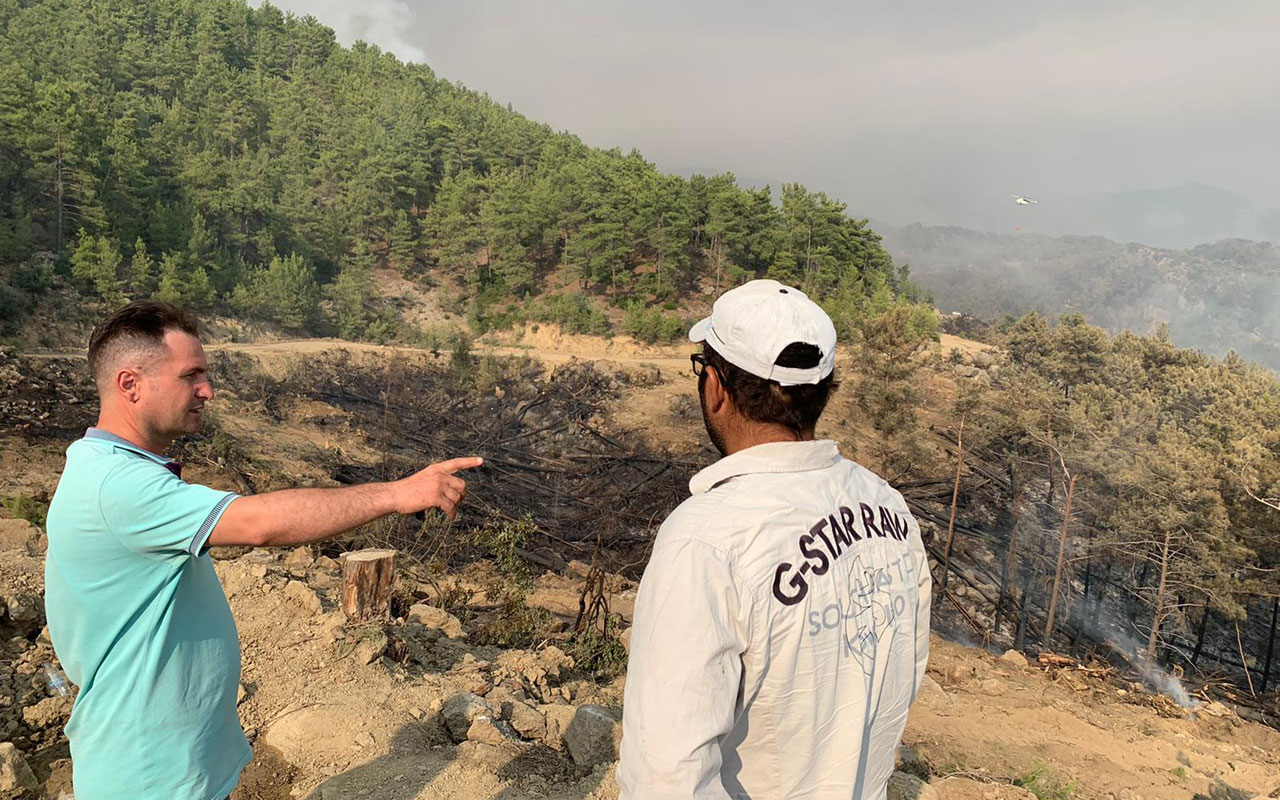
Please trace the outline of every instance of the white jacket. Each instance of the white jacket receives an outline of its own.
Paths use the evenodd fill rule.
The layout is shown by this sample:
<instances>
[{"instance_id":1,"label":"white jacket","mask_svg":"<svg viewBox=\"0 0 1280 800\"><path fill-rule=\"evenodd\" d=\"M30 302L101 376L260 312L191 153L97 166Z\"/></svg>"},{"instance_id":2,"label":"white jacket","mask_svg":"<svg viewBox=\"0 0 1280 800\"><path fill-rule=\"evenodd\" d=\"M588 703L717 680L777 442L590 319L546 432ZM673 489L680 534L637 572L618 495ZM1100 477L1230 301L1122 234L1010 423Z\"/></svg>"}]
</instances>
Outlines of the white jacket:
<instances>
[{"instance_id":1,"label":"white jacket","mask_svg":"<svg viewBox=\"0 0 1280 800\"><path fill-rule=\"evenodd\" d=\"M841 457L833 441L765 443L731 455L695 475L689 484L693 495L673 512L660 529L638 593L625 695L618 782L623 800L710 798L883 800L911 702L923 677L927 661L931 578L919 529L900 494L870 471Z\"/></svg>"}]
</instances>

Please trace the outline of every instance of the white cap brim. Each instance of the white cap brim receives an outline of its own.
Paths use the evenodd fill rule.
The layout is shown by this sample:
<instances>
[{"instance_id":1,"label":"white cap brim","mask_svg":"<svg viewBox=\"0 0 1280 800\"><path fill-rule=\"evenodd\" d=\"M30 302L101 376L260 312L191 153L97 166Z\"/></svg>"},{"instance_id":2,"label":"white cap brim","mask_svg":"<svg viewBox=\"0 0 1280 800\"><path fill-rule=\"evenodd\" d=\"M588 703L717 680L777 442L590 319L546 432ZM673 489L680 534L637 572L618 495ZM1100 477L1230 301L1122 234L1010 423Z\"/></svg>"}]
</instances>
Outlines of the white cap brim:
<instances>
[{"instance_id":1,"label":"white cap brim","mask_svg":"<svg viewBox=\"0 0 1280 800\"><path fill-rule=\"evenodd\" d=\"M707 338L710 330L711 321L711 317L708 316L693 325L688 334L690 341L696 343L704 342Z\"/></svg>"}]
</instances>

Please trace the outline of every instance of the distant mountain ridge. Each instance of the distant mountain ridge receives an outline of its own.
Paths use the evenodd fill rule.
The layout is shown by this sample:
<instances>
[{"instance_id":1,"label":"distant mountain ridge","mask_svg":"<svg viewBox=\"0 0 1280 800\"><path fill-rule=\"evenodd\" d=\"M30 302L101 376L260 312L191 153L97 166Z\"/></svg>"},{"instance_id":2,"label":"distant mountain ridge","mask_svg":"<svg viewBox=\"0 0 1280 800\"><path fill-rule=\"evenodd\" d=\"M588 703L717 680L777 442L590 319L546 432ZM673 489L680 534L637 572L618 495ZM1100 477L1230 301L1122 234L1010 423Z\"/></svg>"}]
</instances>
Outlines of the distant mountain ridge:
<instances>
[{"instance_id":1,"label":"distant mountain ridge","mask_svg":"<svg viewBox=\"0 0 1280 800\"><path fill-rule=\"evenodd\" d=\"M1223 356L1229 349L1280 371L1280 248L1271 243L1232 238L1183 250L1118 243L1100 236L995 235L965 228L915 225L898 228L879 226L885 247L897 263L909 265L911 278L934 294L938 307L945 312L957 311L990 320L1034 311L1052 316L1076 311L1107 329L1150 333L1165 323L1174 343Z\"/></svg>"}]
</instances>

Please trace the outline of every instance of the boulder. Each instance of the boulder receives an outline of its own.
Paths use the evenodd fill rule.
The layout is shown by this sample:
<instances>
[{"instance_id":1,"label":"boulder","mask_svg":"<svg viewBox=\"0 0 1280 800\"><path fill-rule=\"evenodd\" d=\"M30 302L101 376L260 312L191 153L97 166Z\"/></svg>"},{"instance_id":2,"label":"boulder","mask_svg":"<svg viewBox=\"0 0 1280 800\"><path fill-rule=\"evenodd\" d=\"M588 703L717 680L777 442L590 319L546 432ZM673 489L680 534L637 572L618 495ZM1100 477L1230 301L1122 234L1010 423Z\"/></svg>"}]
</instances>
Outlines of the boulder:
<instances>
[{"instance_id":1,"label":"boulder","mask_svg":"<svg viewBox=\"0 0 1280 800\"><path fill-rule=\"evenodd\" d=\"M936 790L918 777L904 772L896 771L891 776L887 786L886 800L938 800L938 794Z\"/></svg>"},{"instance_id":2,"label":"boulder","mask_svg":"<svg viewBox=\"0 0 1280 800\"><path fill-rule=\"evenodd\" d=\"M18 551L29 552L40 536L40 528L24 519L0 519L0 551Z\"/></svg>"},{"instance_id":3,"label":"boulder","mask_svg":"<svg viewBox=\"0 0 1280 800\"><path fill-rule=\"evenodd\" d=\"M606 708L591 703L577 708L563 738L570 755L578 766L590 767L617 759L622 727L620 721Z\"/></svg>"},{"instance_id":4,"label":"boulder","mask_svg":"<svg viewBox=\"0 0 1280 800\"><path fill-rule=\"evenodd\" d=\"M2 742L0 746L0 800L16 800L34 795L39 788L36 780L22 753L10 742Z\"/></svg>"},{"instance_id":5,"label":"boulder","mask_svg":"<svg viewBox=\"0 0 1280 800\"><path fill-rule=\"evenodd\" d=\"M285 557L284 562L286 566L305 569L310 567L313 562L312 554L310 548L306 546L301 546L294 549Z\"/></svg>"},{"instance_id":6,"label":"boulder","mask_svg":"<svg viewBox=\"0 0 1280 800\"><path fill-rule=\"evenodd\" d=\"M919 687L916 702L926 706L940 708L951 704L953 698L930 676L926 674Z\"/></svg>"},{"instance_id":7,"label":"boulder","mask_svg":"<svg viewBox=\"0 0 1280 800\"><path fill-rule=\"evenodd\" d=\"M564 736L575 715L575 707L562 704L541 705L537 710L543 715L546 727L543 742L554 749L561 750L565 745Z\"/></svg>"},{"instance_id":8,"label":"boulder","mask_svg":"<svg viewBox=\"0 0 1280 800\"><path fill-rule=\"evenodd\" d=\"M511 703L509 718L511 726L521 737L531 740L543 741L547 731L547 721L545 716L540 712L524 703L516 701Z\"/></svg>"},{"instance_id":9,"label":"boulder","mask_svg":"<svg viewBox=\"0 0 1280 800\"><path fill-rule=\"evenodd\" d=\"M474 717L466 732L466 740L500 747L516 742L518 738L511 726L504 722L487 715L481 714Z\"/></svg>"},{"instance_id":10,"label":"boulder","mask_svg":"<svg viewBox=\"0 0 1280 800\"><path fill-rule=\"evenodd\" d=\"M472 693L458 693L446 701L440 712L447 731L454 742L461 742L467 740L470 727L477 716L494 716L493 709L482 697Z\"/></svg>"},{"instance_id":11,"label":"boulder","mask_svg":"<svg viewBox=\"0 0 1280 800\"><path fill-rule=\"evenodd\" d=\"M958 364L953 367L954 374L959 377L964 378L976 378L982 371L976 367L963 364Z\"/></svg>"},{"instance_id":12,"label":"boulder","mask_svg":"<svg viewBox=\"0 0 1280 800\"><path fill-rule=\"evenodd\" d=\"M303 582L291 579L286 585L283 592L285 597L313 615L320 615L324 609L316 592Z\"/></svg>"},{"instance_id":13,"label":"boulder","mask_svg":"<svg viewBox=\"0 0 1280 800\"><path fill-rule=\"evenodd\" d=\"M52 696L44 699L33 705L24 707L21 713L23 719L29 727L39 730L63 725L70 716L73 703L73 698L69 696Z\"/></svg>"},{"instance_id":14,"label":"boulder","mask_svg":"<svg viewBox=\"0 0 1280 800\"><path fill-rule=\"evenodd\" d=\"M628 656L630 655L632 628L630 627L623 631L618 638Z\"/></svg>"},{"instance_id":15,"label":"boulder","mask_svg":"<svg viewBox=\"0 0 1280 800\"><path fill-rule=\"evenodd\" d=\"M386 633L379 630L359 637L353 651L357 662L363 665L371 664L384 654L390 643Z\"/></svg>"},{"instance_id":16,"label":"boulder","mask_svg":"<svg viewBox=\"0 0 1280 800\"><path fill-rule=\"evenodd\" d=\"M417 623L427 628L442 631L448 638L461 638L465 636L465 632L460 621L453 615L437 607L420 603L410 607L407 617L408 621Z\"/></svg>"},{"instance_id":17,"label":"boulder","mask_svg":"<svg viewBox=\"0 0 1280 800\"><path fill-rule=\"evenodd\" d=\"M1003 680L995 678L991 678L982 681L979 687L980 692L984 695L991 697L996 697L1003 696L1006 692L1006 686Z\"/></svg>"},{"instance_id":18,"label":"boulder","mask_svg":"<svg viewBox=\"0 0 1280 800\"><path fill-rule=\"evenodd\" d=\"M1025 655L1016 650L1010 649L1005 652L998 660L1021 668L1025 668L1029 666L1029 662Z\"/></svg>"},{"instance_id":19,"label":"boulder","mask_svg":"<svg viewBox=\"0 0 1280 800\"><path fill-rule=\"evenodd\" d=\"M41 595L30 593L17 593L3 598L3 605L6 609L9 622L22 636L26 637L39 632L44 625L43 612L43 601Z\"/></svg>"}]
</instances>

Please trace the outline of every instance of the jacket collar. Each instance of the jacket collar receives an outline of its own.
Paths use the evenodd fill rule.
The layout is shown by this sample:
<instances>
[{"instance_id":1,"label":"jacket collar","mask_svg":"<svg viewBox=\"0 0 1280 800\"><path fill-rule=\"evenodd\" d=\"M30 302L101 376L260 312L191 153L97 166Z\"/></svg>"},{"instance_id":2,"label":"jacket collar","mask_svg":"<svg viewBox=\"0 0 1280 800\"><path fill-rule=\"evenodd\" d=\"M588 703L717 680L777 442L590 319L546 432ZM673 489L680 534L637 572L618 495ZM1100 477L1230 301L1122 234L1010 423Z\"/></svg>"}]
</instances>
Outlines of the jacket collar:
<instances>
[{"instance_id":1,"label":"jacket collar","mask_svg":"<svg viewBox=\"0 0 1280 800\"><path fill-rule=\"evenodd\" d=\"M791 442L772 442L754 446L725 457L694 475L690 482L691 493L695 495L707 492L719 484L737 476L759 473L787 473L822 469L833 465L841 459L836 443L830 440Z\"/></svg>"}]
</instances>

